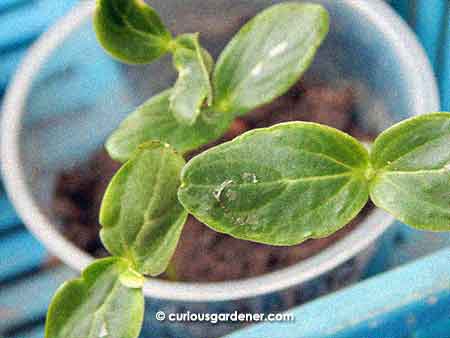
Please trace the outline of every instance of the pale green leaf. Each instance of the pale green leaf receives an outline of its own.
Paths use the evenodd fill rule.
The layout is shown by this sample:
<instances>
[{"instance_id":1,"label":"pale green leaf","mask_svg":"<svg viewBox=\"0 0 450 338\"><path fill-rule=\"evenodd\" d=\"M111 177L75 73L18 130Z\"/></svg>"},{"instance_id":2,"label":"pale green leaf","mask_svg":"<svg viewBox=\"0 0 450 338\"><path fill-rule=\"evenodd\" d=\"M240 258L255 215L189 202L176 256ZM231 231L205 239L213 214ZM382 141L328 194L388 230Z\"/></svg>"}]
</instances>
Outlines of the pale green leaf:
<instances>
[{"instance_id":1,"label":"pale green leaf","mask_svg":"<svg viewBox=\"0 0 450 338\"><path fill-rule=\"evenodd\" d=\"M328 32L329 26L329 20L328 13L325 8L317 4L289 2L275 5L260 13L246 24L232 40L220 56L215 69L213 79L213 86L215 90L215 105L218 110L232 113L236 115L242 115L254 108L270 102L287 91L309 67L318 49Z\"/></svg>"},{"instance_id":2,"label":"pale green leaf","mask_svg":"<svg viewBox=\"0 0 450 338\"><path fill-rule=\"evenodd\" d=\"M291 122L264 129L250 131L230 142L222 144L203 153L192 159L185 167L182 174L182 184L178 195L181 202L190 213L213 229L242 239L275 245L293 245L310 238L319 238L328 236L347 224L363 207L368 199L368 183L365 177L368 163L367 150L355 139L337 130L311 123Z\"/></svg>"},{"instance_id":3,"label":"pale green leaf","mask_svg":"<svg viewBox=\"0 0 450 338\"><path fill-rule=\"evenodd\" d=\"M204 104L211 107L213 96L209 70L207 69L212 67L212 59L208 52L200 47L198 39L198 34L186 34L179 36L176 40L177 47L174 51L173 57L174 65L179 74L170 98L170 109L177 120L181 123L192 125L198 117Z\"/></svg>"},{"instance_id":4,"label":"pale green leaf","mask_svg":"<svg viewBox=\"0 0 450 338\"><path fill-rule=\"evenodd\" d=\"M177 190L180 184L180 172L185 162L183 158L177 154L167 145L156 142L152 142L140 146L129 161L125 163L113 178L105 193L100 212L100 223L102 224L101 237L105 246L113 255L125 257L132 261L139 272L154 276L163 272L167 267L178 242L182 229L187 217L187 213L177 199Z\"/></svg>"},{"instance_id":5,"label":"pale green leaf","mask_svg":"<svg viewBox=\"0 0 450 338\"><path fill-rule=\"evenodd\" d=\"M122 162L127 160L141 143L153 140L157 140L163 142L168 143L181 153L188 152L217 139L225 133L231 122L231 117L227 114L204 111L191 126L178 122L170 111L169 104L169 100L171 93L170 89L150 99L129 116L124 121L120 126L109 138L106 144L106 148L111 157Z\"/></svg>"},{"instance_id":6,"label":"pale green leaf","mask_svg":"<svg viewBox=\"0 0 450 338\"><path fill-rule=\"evenodd\" d=\"M169 50L172 38L170 33L164 25L156 12L142 0L98 0L94 18L94 25L98 39L107 52L124 63L139 64L148 63L160 57Z\"/></svg>"},{"instance_id":7,"label":"pale green leaf","mask_svg":"<svg viewBox=\"0 0 450 338\"><path fill-rule=\"evenodd\" d=\"M45 333L45 338L99 338L103 337L114 338L134 338L138 337L142 325L144 313L144 298L142 288L145 279L132 269L128 261L120 258L108 258L96 261L85 270L80 278L67 282L59 288L54 297L48 311Z\"/></svg>"},{"instance_id":8,"label":"pale green leaf","mask_svg":"<svg viewBox=\"0 0 450 338\"><path fill-rule=\"evenodd\" d=\"M382 133L376 140L372 148L371 161L375 175L370 184L371 197L376 205L386 210L400 220L412 226L425 230L446 231L450 230L450 113L433 113L412 118L398 124Z\"/></svg>"}]
</instances>

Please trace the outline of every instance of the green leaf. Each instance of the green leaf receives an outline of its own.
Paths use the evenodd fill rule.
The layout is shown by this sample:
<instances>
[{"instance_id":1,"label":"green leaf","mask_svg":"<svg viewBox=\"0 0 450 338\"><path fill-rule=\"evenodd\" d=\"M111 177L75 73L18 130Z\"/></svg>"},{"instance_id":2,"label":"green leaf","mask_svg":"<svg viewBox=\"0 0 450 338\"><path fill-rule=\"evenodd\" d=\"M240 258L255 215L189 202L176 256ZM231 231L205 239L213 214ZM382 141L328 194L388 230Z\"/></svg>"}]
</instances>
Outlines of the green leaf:
<instances>
[{"instance_id":1,"label":"green leaf","mask_svg":"<svg viewBox=\"0 0 450 338\"><path fill-rule=\"evenodd\" d=\"M213 78L213 86L215 90L215 105L218 110L241 115L258 106L268 103L288 90L310 66L317 50L328 33L329 25L328 11L320 5L315 4L290 2L275 5L262 12L245 25L224 50L217 63Z\"/></svg>"},{"instance_id":2,"label":"green leaf","mask_svg":"<svg viewBox=\"0 0 450 338\"><path fill-rule=\"evenodd\" d=\"M149 63L165 54L171 47L172 38L170 32L168 31L155 11L141 0L98 0L94 18L94 25L98 39L107 52L124 63L139 64Z\"/></svg>"},{"instance_id":3,"label":"green leaf","mask_svg":"<svg viewBox=\"0 0 450 338\"><path fill-rule=\"evenodd\" d=\"M105 193L100 212L100 222L103 226L101 233L101 237L105 246L113 255L125 257L132 261L139 272L153 276L160 274L165 270L172 256L178 242L182 229L187 217L187 213L177 199L177 190L180 184L180 172L185 163L184 159L173 151L168 145L157 142L150 142L139 147L133 156L114 176Z\"/></svg>"},{"instance_id":4,"label":"green leaf","mask_svg":"<svg viewBox=\"0 0 450 338\"><path fill-rule=\"evenodd\" d=\"M212 141L217 139L224 134L229 127L232 119L229 114L215 113L203 111L192 126L186 125L178 122L170 111L169 104L169 99L171 95L171 90L167 90L150 99L124 120L118 129L107 140L106 147L111 157L122 162L130 158L137 147L142 143L149 141L156 140L167 143L174 147L179 152L184 153L195 149Z\"/></svg>"},{"instance_id":5,"label":"green leaf","mask_svg":"<svg viewBox=\"0 0 450 338\"><path fill-rule=\"evenodd\" d=\"M319 238L328 236L347 224L363 207L368 199L368 183L365 176L368 163L368 154L366 149L355 139L335 129L311 123L299 122L292 122L278 125L270 128L254 130L246 133L230 142L222 144L203 153L192 159L185 167L182 173L182 185L179 190L178 197L187 210L200 220L215 230L243 239L274 245L293 245L310 238Z\"/></svg>"},{"instance_id":6,"label":"green leaf","mask_svg":"<svg viewBox=\"0 0 450 338\"><path fill-rule=\"evenodd\" d=\"M412 118L395 125L381 134L376 140L372 148L371 161L375 174L370 184L370 190L371 198L377 206L384 209L406 224L425 230L444 231L450 230L450 113L433 113Z\"/></svg>"},{"instance_id":7,"label":"green leaf","mask_svg":"<svg viewBox=\"0 0 450 338\"><path fill-rule=\"evenodd\" d=\"M101 337L116 338L135 338L139 336L144 316L144 298L142 290L144 278L132 269L128 261L120 258L107 258L93 262L83 273L81 278L67 282L59 288L54 297L48 311L45 333L45 338L97 338Z\"/></svg>"},{"instance_id":8,"label":"green leaf","mask_svg":"<svg viewBox=\"0 0 450 338\"><path fill-rule=\"evenodd\" d=\"M212 67L212 59L208 52L202 49L199 44L198 38L198 34L185 34L177 38L176 42L178 45L174 52L173 58L175 67L179 73L177 81L172 91L170 99L170 109L177 120L181 123L192 125L198 117L206 100L207 106L211 106L213 97L210 76L207 66Z\"/></svg>"}]
</instances>

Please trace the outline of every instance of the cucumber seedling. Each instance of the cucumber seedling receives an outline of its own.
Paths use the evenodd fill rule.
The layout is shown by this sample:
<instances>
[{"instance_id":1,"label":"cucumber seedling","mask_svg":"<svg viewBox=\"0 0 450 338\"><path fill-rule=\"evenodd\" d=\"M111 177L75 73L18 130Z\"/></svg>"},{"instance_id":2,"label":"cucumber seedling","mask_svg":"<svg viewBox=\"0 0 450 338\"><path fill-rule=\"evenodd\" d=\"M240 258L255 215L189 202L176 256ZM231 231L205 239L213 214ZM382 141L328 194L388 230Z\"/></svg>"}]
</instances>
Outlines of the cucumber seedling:
<instances>
[{"instance_id":1,"label":"cucumber seedling","mask_svg":"<svg viewBox=\"0 0 450 338\"><path fill-rule=\"evenodd\" d=\"M151 98L130 115L107 140L106 148L111 157L123 163L106 190L100 211L101 241L113 257L97 260L84 270L81 278L67 282L58 290L49 309L46 325L46 338L138 338L144 314L143 276L156 276L165 271L175 250L189 213L215 230L241 239L274 245L296 245L308 239L329 236L344 226L355 217L369 200L402 221L420 229L436 231L450 231L450 113L434 113L411 118L388 129L379 135L369 151L356 139L338 130L314 123L290 122L248 132L229 142L216 146L185 162L183 155L221 137L235 118L276 99L294 85L310 65L329 28L329 16L325 8L316 4L291 2L274 5L255 16L233 37L216 62L201 44L198 33L188 33L174 37L151 7L139 0L98 0L94 20L98 39L108 53L125 63L134 64L150 63L166 54L171 54L178 78L172 87Z\"/></svg>"}]
</instances>

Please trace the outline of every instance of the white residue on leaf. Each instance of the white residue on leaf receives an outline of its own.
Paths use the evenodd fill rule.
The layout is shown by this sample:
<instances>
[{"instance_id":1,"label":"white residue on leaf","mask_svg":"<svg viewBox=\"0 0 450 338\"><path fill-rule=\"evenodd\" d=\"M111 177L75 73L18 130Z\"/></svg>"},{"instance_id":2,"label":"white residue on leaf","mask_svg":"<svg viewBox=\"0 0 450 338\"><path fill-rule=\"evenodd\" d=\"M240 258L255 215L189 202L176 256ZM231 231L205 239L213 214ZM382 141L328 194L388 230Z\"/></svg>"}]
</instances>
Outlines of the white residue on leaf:
<instances>
[{"instance_id":1,"label":"white residue on leaf","mask_svg":"<svg viewBox=\"0 0 450 338\"><path fill-rule=\"evenodd\" d=\"M255 226L258 225L258 217L254 214L252 214L247 216L246 221L247 224Z\"/></svg>"},{"instance_id":2,"label":"white residue on leaf","mask_svg":"<svg viewBox=\"0 0 450 338\"><path fill-rule=\"evenodd\" d=\"M243 225L244 223L244 219L241 217L239 217L235 219L235 221L237 224L238 225Z\"/></svg>"},{"instance_id":3,"label":"white residue on leaf","mask_svg":"<svg viewBox=\"0 0 450 338\"><path fill-rule=\"evenodd\" d=\"M226 196L229 201L234 201L237 197L237 192L231 190L227 190L226 192Z\"/></svg>"},{"instance_id":4,"label":"white residue on leaf","mask_svg":"<svg viewBox=\"0 0 450 338\"><path fill-rule=\"evenodd\" d=\"M251 75L255 77L259 75L262 71L263 67L263 63L261 62L260 62L252 69L251 74Z\"/></svg>"},{"instance_id":5,"label":"white residue on leaf","mask_svg":"<svg viewBox=\"0 0 450 338\"><path fill-rule=\"evenodd\" d=\"M182 68L181 70L180 68L179 75L181 77L185 77L191 74L191 69L189 68Z\"/></svg>"},{"instance_id":6,"label":"white residue on leaf","mask_svg":"<svg viewBox=\"0 0 450 338\"><path fill-rule=\"evenodd\" d=\"M99 338L103 338L108 336L108 332L106 327L106 323L104 321L103 323L100 331Z\"/></svg>"},{"instance_id":7,"label":"white residue on leaf","mask_svg":"<svg viewBox=\"0 0 450 338\"><path fill-rule=\"evenodd\" d=\"M444 168L446 171L450 171L450 162L448 163L444 166Z\"/></svg>"},{"instance_id":8,"label":"white residue on leaf","mask_svg":"<svg viewBox=\"0 0 450 338\"><path fill-rule=\"evenodd\" d=\"M252 231L254 231L258 230L259 226L259 223L258 225L259 220L257 216L253 214L252 215L248 215L234 218L234 223L237 225L244 226L242 225L249 226Z\"/></svg>"},{"instance_id":9,"label":"white residue on leaf","mask_svg":"<svg viewBox=\"0 0 450 338\"><path fill-rule=\"evenodd\" d=\"M242 179L247 182L254 183L258 183L258 180L255 174L251 173L243 173L242 175Z\"/></svg>"},{"instance_id":10,"label":"white residue on leaf","mask_svg":"<svg viewBox=\"0 0 450 338\"><path fill-rule=\"evenodd\" d=\"M285 41L283 42L282 42L270 50L269 55L271 58L279 55L284 52L287 48L288 47L288 43L289 42Z\"/></svg>"},{"instance_id":11,"label":"white residue on leaf","mask_svg":"<svg viewBox=\"0 0 450 338\"><path fill-rule=\"evenodd\" d=\"M233 183L233 180L227 180L223 182L213 191L213 195L215 199L219 202L221 201L221 196L223 192L227 187Z\"/></svg>"}]
</instances>

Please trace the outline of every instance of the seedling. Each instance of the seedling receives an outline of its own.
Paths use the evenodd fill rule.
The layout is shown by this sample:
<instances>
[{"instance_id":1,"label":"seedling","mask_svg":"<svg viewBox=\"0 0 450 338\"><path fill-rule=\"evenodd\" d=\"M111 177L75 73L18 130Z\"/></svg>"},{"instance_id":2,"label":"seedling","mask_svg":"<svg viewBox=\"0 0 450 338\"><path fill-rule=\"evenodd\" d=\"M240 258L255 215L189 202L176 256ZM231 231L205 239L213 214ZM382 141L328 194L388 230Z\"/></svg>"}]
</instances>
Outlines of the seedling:
<instances>
[{"instance_id":1,"label":"seedling","mask_svg":"<svg viewBox=\"0 0 450 338\"><path fill-rule=\"evenodd\" d=\"M336 129L313 123L293 122L248 132L231 141L207 150L186 163L183 154L219 138L228 128L233 119L282 95L296 82L310 65L329 28L328 12L320 5L294 2L278 4L267 9L248 22L229 43L215 65L211 55L200 45L198 33L173 37L152 8L138 0L98 0L95 23L98 38L108 53L124 62L134 64L149 63L167 53L172 53L174 66L179 75L174 86L150 99L129 116L107 141L106 147L111 157L125 163L112 180L105 194L100 213L101 240L113 257L95 261L83 273L81 278L66 283L57 292L49 309L46 327L46 338L89 338L94 337L133 338L139 335L144 313L143 276L156 276L165 271L174 252L188 213L215 230L242 239L274 245L296 245L308 239L329 236L353 219L370 199L403 222L423 230L450 231L450 113L435 113L412 118L395 125L378 136L369 151L356 139Z\"/></svg>"}]
</instances>

